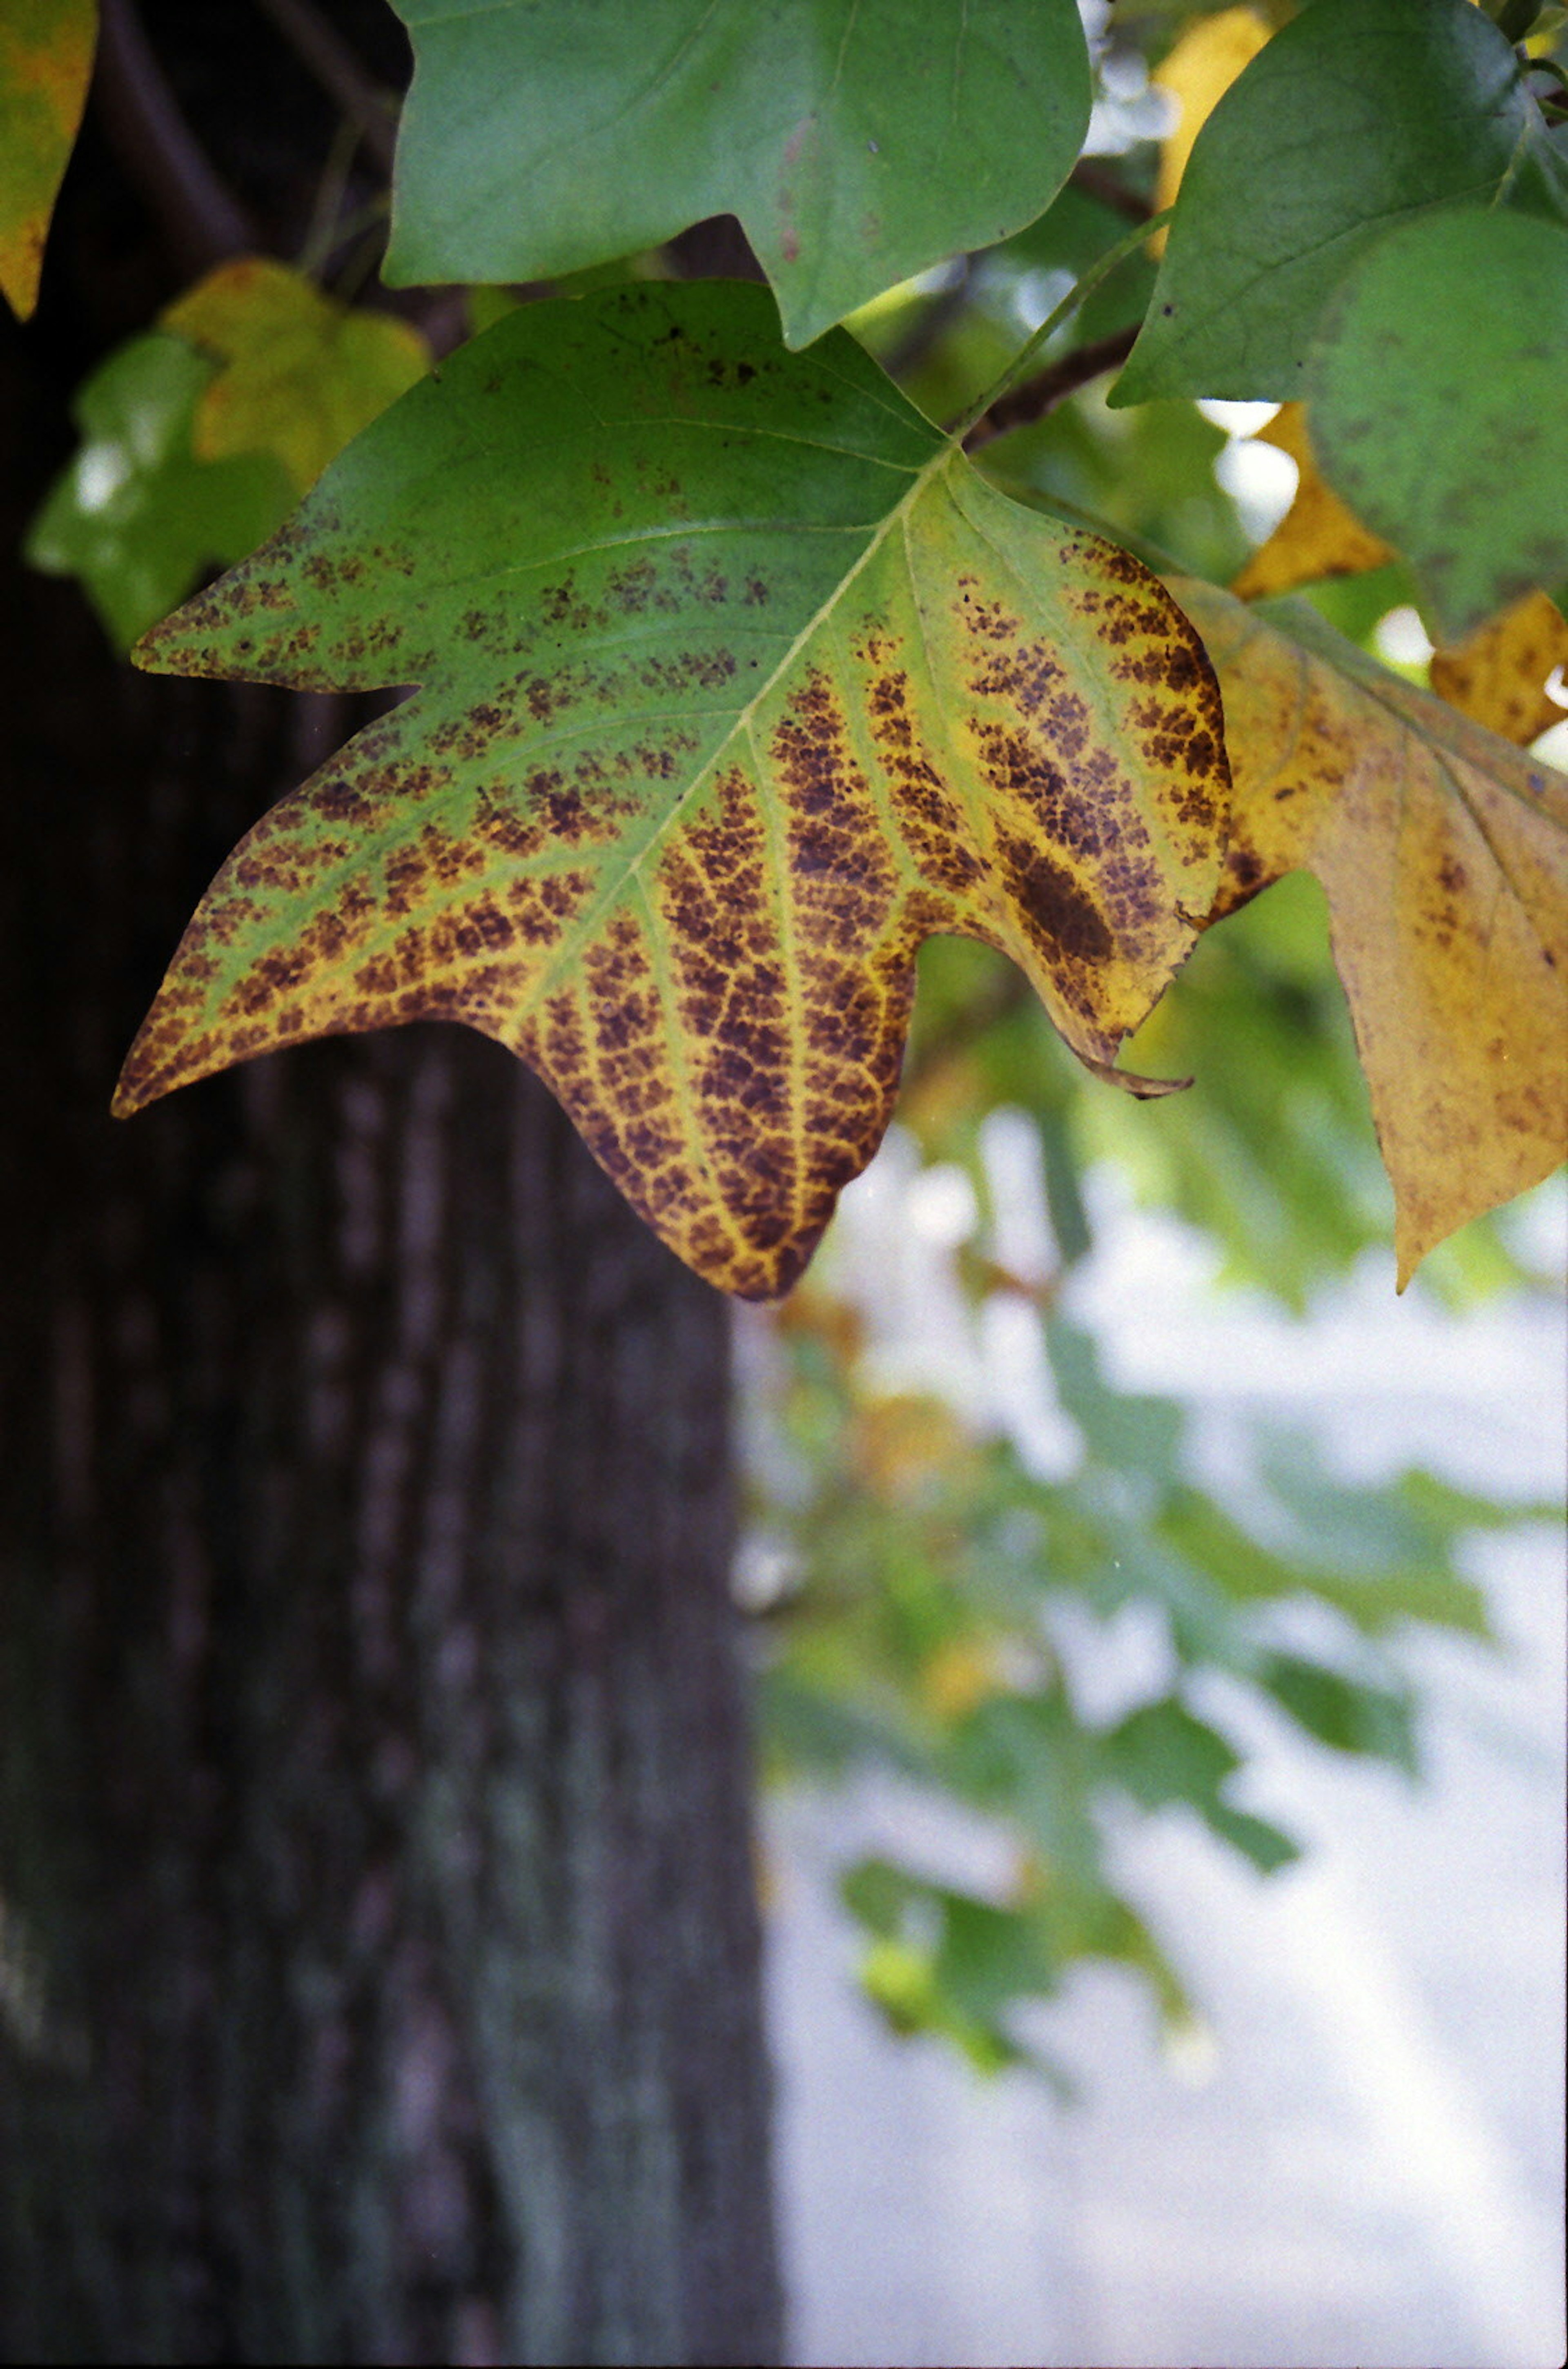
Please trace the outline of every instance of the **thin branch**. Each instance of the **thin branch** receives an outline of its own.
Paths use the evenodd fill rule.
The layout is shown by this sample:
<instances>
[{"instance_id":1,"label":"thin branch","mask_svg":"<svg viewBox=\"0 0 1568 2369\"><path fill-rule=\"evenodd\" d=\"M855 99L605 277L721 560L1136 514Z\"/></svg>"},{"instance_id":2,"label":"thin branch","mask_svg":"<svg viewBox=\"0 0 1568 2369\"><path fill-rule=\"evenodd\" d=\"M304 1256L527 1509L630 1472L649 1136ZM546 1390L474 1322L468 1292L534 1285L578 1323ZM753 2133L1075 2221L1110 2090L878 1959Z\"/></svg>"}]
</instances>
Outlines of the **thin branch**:
<instances>
[{"instance_id":1,"label":"thin branch","mask_svg":"<svg viewBox=\"0 0 1568 2369\"><path fill-rule=\"evenodd\" d=\"M103 0L94 98L106 135L123 167L148 201L185 268L194 275L258 245L258 235L243 205L213 167L183 115L148 40L132 0Z\"/></svg>"},{"instance_id":2,"label":"thin branch","mask_svg":"<svg viewBox=\"0 0 1568 2369\"><path fill-rule=\"evenodd\" d=\"M395 130L386 94L369 76L351 50L307 0L257 0L258 6L314 78L360 131L365 148L380 170L390 177L395 145Z\"/></svg>"},{"instance_id":3,"label":"thin branch","mask_svg":"<svg viewBox=\"0 0 1568 2369\"><path fill-rule=\"evenodd\" d=\"M1126 361L1138 334L1134 325L1070 351L1045 370L1008 392L974 423L963 439L964 450L971 452L1001 434L1041 419L1085 384Z\"/></svg>"}]
</instances>

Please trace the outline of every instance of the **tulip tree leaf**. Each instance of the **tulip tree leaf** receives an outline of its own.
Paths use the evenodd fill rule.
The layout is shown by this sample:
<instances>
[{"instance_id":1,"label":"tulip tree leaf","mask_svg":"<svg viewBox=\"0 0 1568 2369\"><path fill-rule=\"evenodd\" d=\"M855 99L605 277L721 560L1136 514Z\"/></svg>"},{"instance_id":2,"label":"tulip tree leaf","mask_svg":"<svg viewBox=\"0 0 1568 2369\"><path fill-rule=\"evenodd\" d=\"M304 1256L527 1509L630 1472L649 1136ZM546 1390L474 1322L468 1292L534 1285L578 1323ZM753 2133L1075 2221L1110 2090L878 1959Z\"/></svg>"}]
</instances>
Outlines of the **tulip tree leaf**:
<instances>
[{"instance_id":1,"label":"tulip tree leaf","mask_svg":"<svg viewBox=\"0 0 1568 2369\"><path fill-rule=\"evenodd\" d=\"M1309 344L1327 301L1360 252L1384 230L1421 209L1455 205L1482 208L1505 193L1510 202L1563 217L1567 175L1514 50L1471 0L1315 0L1272 38L1212 110L1189 155L1145 326L1109 400L1128 405L1162 396L1292 399L1302 393Z\"/></svg>"},{"instance_id":2,"label":"tulip tree leaf","mask_svg":"<svg viewBox=\"0 0 1568 2369\"><path fill-rule=\"evenodd\" d=\"M629 1198L698 1271L749 1297L785 1289L886 1127L898 1079L917 946L933 931L980 937L1019 962L1079 1055L1104 1068L1187 954L1219 880L1227 784L1214 684L1196 635L1139 562L1001 496L842 334L802 358L780 349L766 293L740 284L647 284L518 309L372 424L264 552L147 637L141 655L155 669L328 687L422 686L260 823L213 883L128 1062L117 1107L129 1111L184 1081L293 1039L439 1015L465 1020L533 1062Z\"/></svg>"},{"instance_id":3,"label":"tulip tree leaf","mask_svg":"<svg viewBox=\"0 0 1568 2369\"><path fill-rule=\"evenodd\" d=\"M303 274L266 257L249 256L221 265L165 311L161 324L211 355L221 365L201 395L194 418L193 441L197 457L210 462L258 452L273 453L286 469L297 492L303 493L347 442L429 368L428 343L415 328L387 315L351 309L321 292Z\"/></svg>"},{"instance_id":4,"label":"tulip tree leaf","mask_svg":"<svg viewBox=\"0 0 1568 2369\"><path fill-rule=\"evenodd\" d=\"M992 245L1042 213L1077 160L1093 97L1087 51L1075 0L808 0L783 8L767 0L578 0L569 8L531 0L396 0L415 44L416 70L399 136L389 281L547 280L658 243L706 215L737 213L776 292L789 346L801 347L886 288L963 248Z\"/></svg>"},{"instance_id":5,"label":"tulip tree leaf","mask_svg":"<svg viewBox=\"0 0 1568 2369\"><path fill-rule=\"evenodd\" d=\"M1250 610L1219 589L1183 579L1177 594L1203 635L1223 687L1234 788L1227 881L1212 918L1219 920L1279 876L1300 867L1315 873L1328 898L1334 959L1347 994L1382 1152L1395 1191L1400 1287L1436 1242L1550 1173L1568 1152L1568 779L1376 665L1295 600Z\"/></svg>"},{"instance_id":6,"label":"tulip tree leaf","mask_svg":"<svg viewBox=\"0 0 1568 2369\"><path fill-rule=\"evenodd\" d=\"M1443 642L1457 640L1528 590L1555 587L1568 573L1568 229L1521 214L1462 212L1401 226L1362 257L1327 309L1308 370L1308 390L1313 439L1324 476L1366 523L1409 557Z\"/></svg>"},{"instance_id":7,"label":"tulip tree leaf","mask_svg":"<svg viewBox=\"0 0 1568 2369\"><path fill-rule=\"evenodd\" d=\"M0 17L0 288L19 317L28 318L35 307L48 224L81 120L90 76L97 29L97 0L7 0Z\"/></svg>"}]
</instances>

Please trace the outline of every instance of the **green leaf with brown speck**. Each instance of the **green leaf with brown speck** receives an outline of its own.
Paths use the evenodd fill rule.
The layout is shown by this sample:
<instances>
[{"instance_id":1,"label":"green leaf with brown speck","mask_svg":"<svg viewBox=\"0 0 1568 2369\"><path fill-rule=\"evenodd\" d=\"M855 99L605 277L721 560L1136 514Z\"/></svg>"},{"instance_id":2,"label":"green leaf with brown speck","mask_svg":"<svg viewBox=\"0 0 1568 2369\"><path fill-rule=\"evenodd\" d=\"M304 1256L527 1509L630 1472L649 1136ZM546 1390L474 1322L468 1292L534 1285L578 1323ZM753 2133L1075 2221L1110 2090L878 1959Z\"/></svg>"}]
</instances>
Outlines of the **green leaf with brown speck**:
<instances>
[{"instance_id":1,"label":"green leaf with brown speck","mask_svg":"<svg viewBox=\"0 0 1568 2369\"><path fill-rule=\"evenodd\" d=\"M1328 307L1310 360L1307 380L1313 441L1324 476L1363 521L1409 557L1438 638L1455 643L1529 591L1555 588L1568 566L1568 227L1496 211L1451 212L1399 226L1366 253Z\"/></svg>"},{"instance_id":2,"label":"green leaf with brown speck","mask_svg":"<svg viewBox=\"0 0 1568 2369\"><path fill-rule=\"evenodd\" d=\"M934 931L984 939L1021 965L1080 1057L1104 1070L1186 956L1219 881L1228 787L1215 683L1195 633L1151 577L1122 550L1007 500L838 332L801 357L781 349L764 291L711 283L635 286L514 312L400 400L339 456L288 528L142 643L151 668L349 690L419 685L253 830L210 889L128 1060L116 1107L127 1113L185 1081L296 1039L434 1016L465 1020L534 1064L634 1205L699 1273L747 1297L785 1290L886 1127L897 1086L919 944Z\"/></svg>"}]
</instances>

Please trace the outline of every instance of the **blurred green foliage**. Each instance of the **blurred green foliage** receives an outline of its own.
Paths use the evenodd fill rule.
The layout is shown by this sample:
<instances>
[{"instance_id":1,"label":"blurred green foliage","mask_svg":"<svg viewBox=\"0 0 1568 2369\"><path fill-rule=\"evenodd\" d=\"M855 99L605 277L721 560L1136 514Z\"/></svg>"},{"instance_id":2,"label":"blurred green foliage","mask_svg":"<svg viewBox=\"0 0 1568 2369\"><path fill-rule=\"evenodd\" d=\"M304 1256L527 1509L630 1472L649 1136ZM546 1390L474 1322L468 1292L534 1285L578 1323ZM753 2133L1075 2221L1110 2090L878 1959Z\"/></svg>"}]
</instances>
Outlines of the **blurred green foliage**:
<instances>
[{"instance_id":1,"label":"blurred green foliage","mask_svg":"<svg viewBox=\"0 0 1568 2369\"><path fill-rule=\"evenodd\" d=\"M986 1822L1007 1842L1011 1879L990 1894L879 1857L849 1869L843 1896L867 1934L866 1988L898 2030L940 2031L986 2069L1026 2060L1062 2078L1013 2028L1018 2007L1052 1995L1081 1961L1116 1961L1142 1977L1168 2026L1191 2013L1178 1972L1115 1875L1117 1815L1185 1811L1265 1874L1291 1862L1299 1846L1249 1802L1244 1754L1212 1709L1216 1678L1267 1702L1293 1728L1329 1748L1418 1770L1417 1705L1400 1647L1413 1623L1487 1642L1484 1599L1457 1566L1460 1543L1472 1528L1518 1517L1414 1472L1371 1492L1335 1482L1305 1436L1263 1439L1243 1504L1221 1504L1193 1474L1186 1413L1173 1399L1119 1391L1105 1379L1093 1338L1057 1309L1063 1270L1034 1282L986 1265L984 1233L967 1252L971 1299L1021 1296L1037 1311L1060 1405L1082 1444L1069 1472L1043 1480L1008 1437L965 1419L945 1399L882 1385L862 1311L814 1281L758 1331L749 1401L756 1528L750 1554L769 1773L835 1780L877 1771ZM1157 1630L1162 1675L1119 1716L1096 1715L1079 1699L1083 1654L1116 1657L1116 1623L1131 1610ZM1297 1642L1303 1606L1322 1643L1310 1654Z\"/></svg>"},{"instance_id":2,"label":"blurred green foliage","mask_svg":"<svg viewBox=\"0 0 1568 2369\"><path fill-rule=\"evenodd\" d=\"M182 599L205 570L240 560L280 523L294 505L293 488L278 461L259 454L205 463L195 456L191 436L197 405L217 366L178 338L153 330L120 347L83 383L72 408L84 441L31 523L24 549L29 564L46 573L78 577L116 647L125 649Z\"/></svg>"},{"instance_id":3,"label":"blurred green foliage","mask_svg":"<svg viewBox=\"0 0 1568 2369\"><path fill-rule=\"evenodd\" d=\"M976 1328L999 1297L1031 1310L1080 1452L1068 1473L1042 1479L1011 1439L941 1396L887 1388L865 1308L833 1284L833 1252L777 1316L750 1320L750 1574L768 1773L834 1783L878 1773L967 1814L1002 1845L1006 1879L987 1888L878 1854L848 1866L841 1893L864 1938L864 1986L895 2030L941 2035L984 2069L1027 2063L1066 2093L1070 2071L1043 2053L1025 2009L1058 1994L1075 1966L1093 1960L1130 1970L1172 2032L1194 2014L1176 1966L1117 1879L1115 1838L1129 1816L1189 1816L1265 1875L1297 1859L1298 1843L1255 1806L1244 1747L1215 1704L1255 1704L1322 1749L1420 1770L1420 1704L1402 1649L1421 1628L1490 1643L1484 1599L1460 1566L1469 1538L1544 1509L1499 1506L1416 1471L1368 1489L1336 1481L1309 1436L1256 1433L1246 1485L1220 1498L1196 1473L1188 1411L1175 1400L1117 1390L1090 1334L1064 1311L1064 1285L1094 1246L1089 1171L1108 1162L1144 1203L1173 1212L1215 1246L1221 1281L1264 1292L1296 1316L1390 1235L1391 1207L1316 882L1293 875L1209 934L1127 1052L1131 1070L1195 1079L1191 1091L1141 1104L1086 1078L1006 960L967 941L925 945L898 1122L924 1162L963 1171L979 1219L949 1263ZM1258 541L1215 470L1232 439L1196 404L1172 400L1113 413L1100 379L979 456L1010 490L1104 521L1136 547L1225 581ZM1031 230L883 300L853 326L934 418L958 416L1067 288L1126 233L1126 210L1075 184ZM1034 1129L1053 1260L1047 1273L1014 1274L1001 1258L986 1123L1006 1108ZM1484 1221L1442 1248L1419 1286L1452 1302L1527 1280L1501 1224ZM1086 1636L1114 1667L1119 1621L1154 1630L1162 1673L1114 1717L1091 1710L1079 1679ZM1326 615L1364 647L1413 589L1394 565L1314 590ZM1153 266L1138 260L1105 281L1046 357L1111 337L1140 316ZM1125 30L1156 58L1193 7L1130 11ZM1152 185L1154 150L1111 158L1106 170L1133 203Z\"/></svg>"}]
</instances>

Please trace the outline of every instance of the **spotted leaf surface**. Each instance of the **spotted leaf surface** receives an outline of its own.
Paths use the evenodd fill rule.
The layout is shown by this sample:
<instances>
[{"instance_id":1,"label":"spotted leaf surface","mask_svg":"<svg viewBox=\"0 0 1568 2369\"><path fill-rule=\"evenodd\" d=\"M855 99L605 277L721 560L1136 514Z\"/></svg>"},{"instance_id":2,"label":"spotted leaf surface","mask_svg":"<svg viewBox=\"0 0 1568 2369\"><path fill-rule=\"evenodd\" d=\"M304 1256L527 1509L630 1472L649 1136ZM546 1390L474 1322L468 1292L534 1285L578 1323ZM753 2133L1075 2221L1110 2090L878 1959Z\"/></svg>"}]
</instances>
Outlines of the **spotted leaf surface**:
<instances>
[{"instance_id":1,"label":"spotted leaf surface","mask_svg":"<svg viewBox=\"0 0 1568 2369\"><path fill-rule=\"evenodd\" d=\"M1075 163L1089 120L1093 78L1077 0L576 0L568 6L525 0L396 0L415 46L416 70L399 135L387 277L393 284L440 280L518 280L554 278L662 242L701 218L729 212L738 216L777 295L787 344L799 347L894 283L964 248L993 244L1042 214Z\"/></svg>"},{"instance_id":2,"label":"spotted leaf surface","mask_svg":"<svg viewBox=\"0 0 1568 2369\"><path fill-rule=\"evenodd\" d=\"M886 1127L898 1080L917 945L933 931L983 938L1022 965L1079 1055L1104 1068L1184 958L1218 884L1227 784L1215 686L1198 639L1156 582L1122 551L1016 506L990 486L841 334L801 358L780 349L765 291L715 285L630 287L589 301L523 307L443 365L349 447L283 533L143 643L152 667L324 687L422 686L259 823L209 891L126 1066L119 1108L291 1039L432 1016L460 1018L508 1044L543 1073L626 1196L699 1272L749 1297L784 1290Z\"/></svg>"},{"instance_id":3,"label":"spotted leaf surface","mask_svg":"<svg viewBox=\"0 0 1568 2369\"><path fill-rule=\"evenodd\" d=\"M1530 592L1457 645L1435 651L1430 665L1431 686L1436 694L1503 738L1524 745L1562 720L1568 698L1553 695L1568 676L1568 618L1547 594Z\"/></svg>"},{"instance_id":4,"label":"spotted leaf surface","mask_svg":"<svg viewBox=\"0 0 1568 2369\"><path fill-rule=\"evenodd\" d=\"M1563 395L1568 341L1568 226L1500 211L1448 213L1400 225L1356 265L1328 309L1307 370L1312 441L1325 477L1370 529L1388 538L1411 562L1438 639L1456 642L1528 590L1556 589L1568 576L1568 404Z\"/></svg>"},{"instance_id":5,"label":"spotted leaf surface","mask_svg":"<svg viewBox=\"0 0 1568 2369\"><path fill-rule=\"evenodd\" d=\"M1213 587L1181 581L1177 593L1204 635L1223 685L1234 786L1231 839L1217 921L1287 871L1313 871L1328 897L1335 963L1346 990L1382 1151L1395 1190L1400 1286L1438 1241L1549 1174L1568 1152L1568 779L1364 658L1302 602L1277 602L1267 617Z\"/></svg>"}]
</instances>

